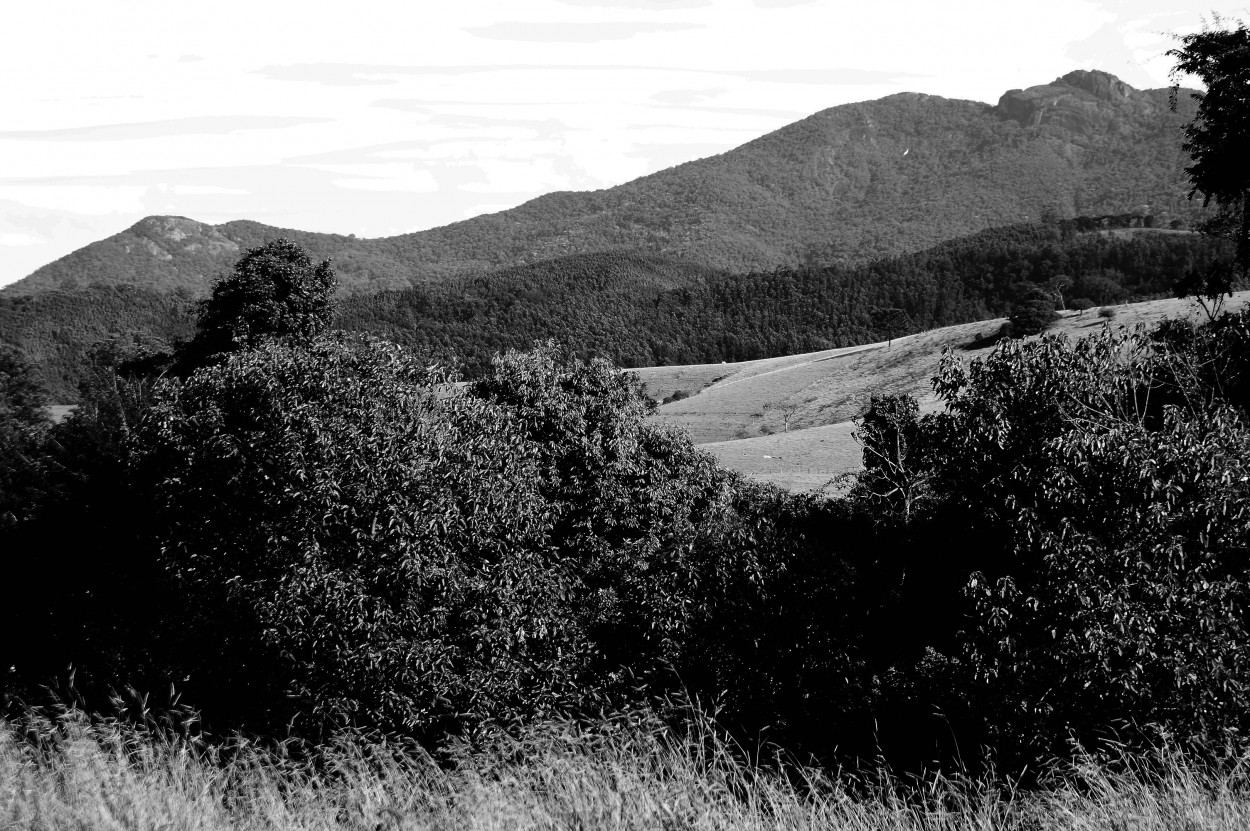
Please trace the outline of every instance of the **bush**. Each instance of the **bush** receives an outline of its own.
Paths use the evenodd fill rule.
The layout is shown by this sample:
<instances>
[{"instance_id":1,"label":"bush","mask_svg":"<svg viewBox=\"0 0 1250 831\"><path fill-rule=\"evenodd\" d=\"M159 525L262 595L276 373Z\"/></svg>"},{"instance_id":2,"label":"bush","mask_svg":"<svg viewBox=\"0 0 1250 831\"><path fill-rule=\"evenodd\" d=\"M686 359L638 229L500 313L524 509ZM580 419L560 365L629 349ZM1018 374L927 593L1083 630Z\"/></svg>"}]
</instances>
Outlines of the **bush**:
<instances>
[{"instance_id":1,"label":"bush","mask_svg":"<svg viewBox=\"0 0 1250 831\"><path fill-rule=\"evenodd\" d=\"M1114 319L1117 315L1117 309L1110 307L1104 307L1099 309L1098 313L1098 317L1107 321Z\"/></svg>"},{"instance_id":2,"label":"bush","mask_svg":"<svg viewBox=\"0 0 1250 831\"><path fill-rule=\"evenodd\" d=\"M394 346L375 341L323 340L304 347L270 342L196 373L184 382L162 384L143 434L139 471L150 486L159 550L188 602L182 687L210 712L273 727L299 715L305 730L340 719L420 734L469 728L487 718L545 711L565 695L586 658L587 646L565 600L568 579L547 542L550 521L541 492L539 459L504 411L465 393Z\"/></svg>"},{"instance_id":3,"label":"bush","mask_svg":"<svg viewBox=\"0 0 1250 831\"><path fill-rule=\"evenodd\" d=\"M646 418L656 409L634 374L623 373L604 360L581 361L549 341L528 352L511 351L494 360L491 373L474 384L471 393L504 408L521 427L539 459L538 486L552 513L551 539L567 569L579 578L579 588L565 598L579 610L598 648L598 675L620 677L623 667L642 679L682 661L692 629L716 602L726 576L751 567L737 558L751 555L723 542L732 517L733 480L709 455L697 450L683 432L650 424Z\"/></svg>"},{"instance_id":4,"label":"bush","mask_svg":"<svg viewBox=\"0 0 1250 831\"><path fill-rule=\"evenodd\" d=\"M221 720L271 729L297 717L296 730L315 732L342 719L433 739L608 699L638 697L637 684L653 683L652 694L671 688L670 671L718 650L705 624L747 575L756 575L754 545L735 543L734 480L679 433L646 423L653 406L636 379L602 361L579 362L551 344L498 357L490 374L467 388L382 341L320 340L300 345L266 341L180 381L161 384L140 439L136 471L147 487L156 527L154 541L186 604L170 669L190 699Z\"/></svg>"},{"instance_id":5,"label":"bush","mask_svg":"<svg viewBox=\"0 0 1250 831\"><path fill-rule=\"evenodd\" d=\"M1035 287L1013 306L1010 313L1011 336L1018 337L1039 334L1053 326L1059 317L1055 310L1053 298L1042 289Z\"/></svg>"},{"instance_id":6,"label":"bush","mask_svg":"<svg viewBox=\"0 0 1250 831\"><path fill-rule=\"evenodd\" d=\"M1180 739L1239 743L1250 698L1250 630L1244 613L1250 608L1250 571L1235 552L1250 530L1250 517L1236 507L1250 497L1250 439L1241 396L1244 324L1229 319L1219 329L1166 326L1157 331L1105 332L1076 342L1049 336L1031 342L1009 341L985 359L965 368L948 357L934 385L948 409L922 420L917 439L930 461L925 472L937 498L928 514L934 527L949 522L980 557L965 561L971 577L966 594L975 624L964 630L969 691L978 696L1000 758L1033 759L1064 751L1071 738L1094 744L1112 728L1131 741L1146 724L1163 725Z\"/></svg>"}]
</instances>

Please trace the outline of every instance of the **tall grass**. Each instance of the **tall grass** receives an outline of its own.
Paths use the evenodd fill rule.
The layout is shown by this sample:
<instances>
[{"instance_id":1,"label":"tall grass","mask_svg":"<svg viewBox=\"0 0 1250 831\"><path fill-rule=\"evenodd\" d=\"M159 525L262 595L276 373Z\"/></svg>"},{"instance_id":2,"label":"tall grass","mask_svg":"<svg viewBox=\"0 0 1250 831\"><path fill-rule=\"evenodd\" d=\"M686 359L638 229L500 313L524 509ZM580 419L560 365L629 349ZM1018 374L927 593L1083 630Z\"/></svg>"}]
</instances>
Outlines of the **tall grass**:
<instances>
[{"instance_id":1,"label":"tall grass","mask_svg":"<svg viewBox=\"0 0 1250 831\"><path fill-rule=\"evenodd\" d=\"M1181 754L1162 752L1147 760L1124 756L1105 763L1086 758L1054 775L1048 787L1025 792L993 777L942 777L905 781L889 776L852 777L813 770L752 765L700 719L678 734L652 718L614 719L592 726L556 721L531 729L520 739L501 739L486 748L457 751L439 763L415 747L346 735L308 760L238 742L225 747L206 747L156 731L140 731L72 714L53 723L36 720L18 725L0 722L0 827L30 829L469 829L845 829L883 831L894 829L1241 829L1250 827L1250 794L1242 766L1201 764Z\"/></svg>"}]
</instances>

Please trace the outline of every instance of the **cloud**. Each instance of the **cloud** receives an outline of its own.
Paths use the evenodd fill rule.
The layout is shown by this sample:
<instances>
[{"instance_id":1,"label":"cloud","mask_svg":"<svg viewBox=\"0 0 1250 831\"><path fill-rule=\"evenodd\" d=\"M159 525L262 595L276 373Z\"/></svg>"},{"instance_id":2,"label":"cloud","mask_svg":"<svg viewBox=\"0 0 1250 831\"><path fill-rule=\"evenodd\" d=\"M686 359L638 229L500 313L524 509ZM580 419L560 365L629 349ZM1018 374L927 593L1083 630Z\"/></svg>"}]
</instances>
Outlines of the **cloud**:
<instances>
[{"instance_id":1,"label":"cloud","mask_svg":"<svg viewBox=\"0 0 1250 831\"><path fill-rule=\"evenodd\" d=\"M809 111L769 108L697 105L654 104L656 108L747 116L756 116L770 118L780 117L790 120L797 120L811 115ZM704 126L700 129L718 129L710 126Z\"/></svg>"},{"instance_id":2,"label":"cloud","mask_svg":"<svg viewBox=\"0 0 1250 831\"><path fill-rule=\"evenodd\" d=\"M618 8L643 9L663 11L706 7L712 5L711 0L557 0L566 5L585 8Z\"/></svg>"},{"instance_id":3,"label":"cloud","mask_svg":"<svg viewBox=\"0 0 1250 831\"><path fill-rule=\"evenodd\" d=\"M47 244L48 240L42 237L37 237L28 233L12 233L0 232L0 247L27 247Z\"/></svg>"},{"instance_id":4,"label":"cloud","mask_svg":"<svg viewBox=\"0 0 1250 831\"><path fill-rule=\"evenodd\" d=\"M485 102L444 102L419 99L379 99L370 106L427 116L423 123L430 126L461 129L505 129L528 128L546 135L556 135L569 128L567 124L553 117L538 119L531 117L527 109L525 115L509 115L532 102L506 102L507 109L500 109L489 115L441 111L446 107L472 107L478 109L488 106L502 106Z\"/></svg>"},{"instance_id":5,"label":"cloud","mask_svg":"<svg viewBox=\"0 0 1250 831\"><path fill-rule=\"evenodd\" d=\"M730 148L724 145L706 142L659 142L636 146L628 155L633 158L644 160L648 169L662 170L694 160L706 158L723 153Z\"/></svg>"},{"instance_id":6,"label":"cloud","mask_svg":"<svg viewBox=\"0 0 1250 831\"><path fill-rule=\"evenodd\" d=\"M184 63L199 62L205 60L203 56L191 54L182 54L176 61L180 63Z\"/></svg>"},{"instance_id":7,"label":"cloud","mask_svg":"<svg viewBox=\"0 0 1250 831\"><path fill-rule=\"evenodd\" d=\"M896 83L910 79L930 77L926 75L905 72L851 68L833 68L831 69L773 69L751 70L724 70L720 73L754 81L796 84L852 85L871 85Z\"/></svg>"},{"instance_id":8,"label":"cloud","mask_svg":"<svg viewBox=\"0 0 1250 831\"><path fill-rule=\"evenodd\" d=\"M479 37L498 40L533 42L572 42L589 43L629 39L641 34L680 31L705 28L702 24L685 23L635 22L601 21L597 22L549 22L509 21L474 27L467 27L463 30Z\"/></svg>"},{"instance_id":9,"label":"cloud","mask_svg":"<svg viewBox=\"0 0 1250 831\"><path fill-rule=\"evenodd\" d=\"M14 130L0 131L0 140L45 141L128 141L186 135L224 135L243 131L280 129L308 124L325 123L332 120L322 118L272 116L201 116L146 122L95 125L45 130Z\"/></svg>"},{"instance_id":10,"label":"cloud","mask_svg":"<svg viewBox=\"0 0 1250 831\"><path fill-rule=\"evenodd\" d=\"M415 168L412 164L397 164L384 165L379 164L367 165L343 166L340 172L345 175L332 179L332 184L341 188L357 190L419 193L431 193L439 191L439 185L434 175L428 170Z\"/></svg>"},{"instance_id":11,"label":"cloud","mask_svg":"<svg viewBox=\"0 0 1250 831\"><path fill-rule=\"evenodd\" d=\"M898 71L849 68L821 69L771 69L749 70L717 68L713 66L687 66L628 64L534 64L418 65L331 63L299 63L264 67L251 72L275 80L314 83L329 86L392 85L407 77L438 76L460 76L491 73L512 74L523 72L543 73L630 72L670 72L704 76L719 75L765 82L855 85L887 84L910 78L926 78L931 76ZM391 106L401 99L380 99L374 106ZM492 102L460 102L432 100L428 103L470 103L476 105ZM546 37L553 37L548 24L536 24L538 29L547 31ZM552 103L543 101L509 101L497 103ZM416 105L399 105L395 108L408 108ZM632 27L640 24L618 24ZM622 37L632 36L628 31Z\"/></svg>"},{"instance_id":12,"label":"cloud","mask_svg":"<svg viewBox=\"0 0 1250 831\"><path fill-rule=\"evenodd\" d=\"M471 205L463 210L462 215L466 218L472 218L481 215L495 213L510 209L516 205L512 203L487 203Z\"/></svg>"},{"instance_id":13,"label":"cloud","mask_svg":"<svg viewBox=\"0 0 1250 831\"><path fill-rule=\"evenodd\" d=\"M249 191L239 188L229 188L216 185L175 185L172 189L177 195L198 196L221 195L247 195Z\"/></svg>"},{"instance_id":14,"label":"cloud","mask_svg":"<svg viewBox=\"0 0 1250 831\"><path fill-rule=\"evenodd\" d=\"M813 5L818 0L753 0L754 5L761 8L787 8L808 5Z\"/></svg>"},{"instance_id":15,"label":"cloud","mask_svg":"<svg viewBox=\"0 0 1250 831\"><path fill-rule=\"evenodd\" d=\"M651 100L664 104L680 106L694 104L698 102L719 97L728 90L724 87L717 88L693 89L682 89L668 90L656 93L651 96Z\"/></svg>"},{"instance_id":16,"label":"cloud","mask_svg":"<svg viewBox=\"0 0 1250 831\"><path fill-rule=\"evenodd\" d=\"M640 65L501 64L443 65L363 64L326 62L322 63L300 63L266 66L251 72L274 80L314 83L329 86L391 85L406 77L437 76L453 77L489 73L542 72L556 71L567 72L635 70L650 70L660 68Z\"/></svg>"},{"instance_id":17,"label":"cloud","mask_svg":"<svg viewBox=\"0 0 1250 831\"><path fill-rule=\"evenodd\" d=\"M314 83L333 86L387 85L396 83L396 76L417 74L455 74L453 67L425 67L336 63L296 63L284 65L270 65L253 71L253 73L275 80ZM439 73L440 68L448 71Z\"/></svg>"},{"instance_id":18,"label":"cloud","mask_svg":"<svg viewBox=\"0 0 1250 831\"><path fill-rule=\"evenodd\" d=\"M477 108L490 106L509 107L556 106L567 102L513 99L509 100L456 100L421 98L386 98L373 100L368 106L414 113L429 113L440 107L473 107Z\"/></svg>"}]
</instances>

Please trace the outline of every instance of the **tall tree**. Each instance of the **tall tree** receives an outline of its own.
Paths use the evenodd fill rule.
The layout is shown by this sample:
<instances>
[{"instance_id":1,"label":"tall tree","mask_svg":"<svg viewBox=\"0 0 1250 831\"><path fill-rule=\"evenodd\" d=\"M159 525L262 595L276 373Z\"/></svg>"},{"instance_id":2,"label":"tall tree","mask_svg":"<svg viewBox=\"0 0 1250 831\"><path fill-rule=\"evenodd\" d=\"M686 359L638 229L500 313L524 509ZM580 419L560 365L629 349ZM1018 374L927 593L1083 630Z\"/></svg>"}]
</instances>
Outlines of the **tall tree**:
<instances>
[{"instance_id":1,"label":"tall tree","mask_svg":"<svg viewBox=\"0 0 1250 831\"><path fill-rule=\"evenodd\" d=\"M1167 53L1177 61L1173 73L1173 106L1182 76L1197 76L1207 90L1191 94L1199 104L1195 118L1185 129L1184 149L1191 154L1193 164L1186 168L1192 187L1191 196L1201 192L1205 206L1213 202L1219 207L1216 215L1204 223L1204 232L1235 240L1237 262L1244 275L1250 264L1250 162L1245 150L1250 146L1250 29L1240 20L1233 29L1216 16L1215 27L1181 37L1181 46Z\"/></svg>"},{"instance_id":2,"label":"tall tree","mask_svg":"<svg viewBox=\"0 0 1250 831\"><path fill-rule=\"evenodd\" d=\"M331 296L338 284L329 259L315 265L306 251L296 243L280 238L246 252L230 273L214 286L212 295L201 305L195 338L180 352L177 371L184 375L228 353L253 347L266 337L286 338L307 342L328 330L332 317Z\"/></svg>"}]
</instances>

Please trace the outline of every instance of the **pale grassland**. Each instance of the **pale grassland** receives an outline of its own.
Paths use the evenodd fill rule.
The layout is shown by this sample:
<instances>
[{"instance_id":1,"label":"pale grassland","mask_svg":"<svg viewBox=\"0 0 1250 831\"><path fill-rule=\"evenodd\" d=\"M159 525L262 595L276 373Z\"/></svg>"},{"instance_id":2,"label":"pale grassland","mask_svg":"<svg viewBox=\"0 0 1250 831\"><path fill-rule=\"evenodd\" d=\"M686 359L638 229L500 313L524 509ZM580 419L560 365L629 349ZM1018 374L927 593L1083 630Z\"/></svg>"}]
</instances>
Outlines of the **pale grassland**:
<instances>
[{"instance_id":1,"label":"pale grassland","mask_svg":"<svg viewBox=\"0 0 1250 831\"><path fill-rule=\"evenodd\" d=\"M873 394L906 393L919 397L923 411L939 407L930 385L944 350L953 348L965 361L985 355L990 347L968 351L965 346L997 331L1004 321L1000 319L934 330L884 343L741 363L636 369L653 397L664 398L681 389L691 396L659 407L656 420L685 429L695 442L715 454L724 466L763 481L769 481L791 490L819 490L837 476L860 469L860 450L852 437L853 419L862 414ZM1109 326L1115 328L1154 323L1166 317L1203 318L1195 302L1167 299L1115 306L1115 317L1109 321L1099 317L1096 309L1082 313L1066 312L1052 331L1079 338ZM1250 299L1250 292L1240 292L1228 304L1229 310L1243 308Z\"/></svg>"},{"instance_id":2,"label":"pale grassland","mask_svg":"<svg viewBox=\"0 0 1250 831\"><path fill-rule=\"evenodd\" d=\"M850 831L960 831L1076 829L1244 829L1250 826L1250 799L1242 765L1200 765L1180 755L1158 754L1139 763L1104 765L1088 760L1055 775L1040 790L1024 791L999 778L941 777L904 781L882 774L857 778L791 767L787 776L747 763L708 727L696 727L680 738L649 720L620 720L588 728L560 722L534 730L525 740L501 742L495 749L462 755L442 767L412 747L345 741L325 750L317 766L245 746L227 755L106 725L91 727L79 717L34 741L11 725L0 723L0 827L27 829L127 829L131 831L215 831L219 829L587 829L846 829Z\"/></svg>"}]
</instances>

